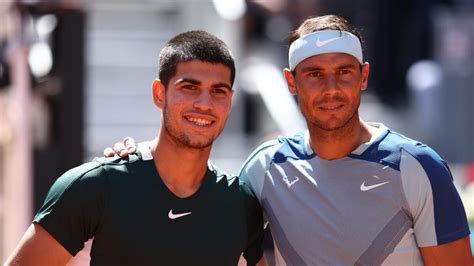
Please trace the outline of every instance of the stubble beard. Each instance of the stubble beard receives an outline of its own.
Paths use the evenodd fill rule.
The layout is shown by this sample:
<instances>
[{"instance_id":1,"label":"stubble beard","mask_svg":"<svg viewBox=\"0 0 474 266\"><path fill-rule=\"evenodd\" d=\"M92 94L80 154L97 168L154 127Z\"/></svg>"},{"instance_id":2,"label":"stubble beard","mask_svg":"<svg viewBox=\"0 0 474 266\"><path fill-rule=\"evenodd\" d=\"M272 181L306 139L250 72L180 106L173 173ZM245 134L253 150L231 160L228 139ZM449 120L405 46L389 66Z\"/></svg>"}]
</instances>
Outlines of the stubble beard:
<instances>
[{"instance_id":1,"label":"stubble beard","mask_svg":"<svg viewBox=\"0 0 474 266\"><path fill-rule=\"evenodd\" d=\"M175 123L173 123L166 106L163 109L163 118L164 128L168 136L177 144L188 148L199 149L203 149L209 147L213 144L214 138L210 136L203 140L192 140L190 135L186 134L183 130L179 130Z\"/></svg>"},{"instance_id":2,"label":"stubble beard","mask_svg":"<svg viewBox=\"0 0 474 266\"><path fill-rule=\"evenodd\" d=\"M334 132L339 131L345 128L350 126L355 118L356 118L356 111L354 111L349 118L341 121L333 122L330 121L326 122L315 119L308 120L308 118L306 119L308 123L309 124L310 124L315 128L328 132Z\"/></svg>"},{"instance_id":3,"label":"stubble beard","mask_svg":"<svg viewBox=\"0 0 474 266\"><path fill-rule=\"evenodd\" d=\"M358 110L360 103L360 99L356 107L348 117L339 121L332 121L331 117L328 121L321 120L316 117L312 117L310 109L306 114L303 113L309 127L310 124L313 128L318 129L323 132L331 133L332 132L334 133L340 131L346 131L343 129L352 128L354 120L358 120ZM339 98L335 97L340 101L349 104L344 98ZM316 106L321 103L317 103L313 106Z\"/></svg>"}]
</instances>

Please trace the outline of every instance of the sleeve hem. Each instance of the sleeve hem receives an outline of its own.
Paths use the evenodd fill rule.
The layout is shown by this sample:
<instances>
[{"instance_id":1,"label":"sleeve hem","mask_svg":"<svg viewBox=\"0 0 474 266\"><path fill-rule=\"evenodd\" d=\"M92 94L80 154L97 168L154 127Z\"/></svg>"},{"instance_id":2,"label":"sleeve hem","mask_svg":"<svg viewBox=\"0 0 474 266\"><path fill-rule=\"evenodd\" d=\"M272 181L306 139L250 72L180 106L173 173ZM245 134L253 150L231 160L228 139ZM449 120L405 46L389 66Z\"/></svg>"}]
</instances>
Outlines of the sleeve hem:
<instances>
[{"instance_id":1,"label":"sleeve hem","mask_svg":"<svg viewBox=\"0 0 474 266\"><path fill-rule=\"evenodd\" d=\"M461 230L450 234L445 236L439 237L437 243L429 244L422 244L418 246L420 247L424 247L435 246L444 244L458 240L462 238L470 235L470 231L469 228L465 228Z\"/></svg>"},{"instance_id":2,"label":"sleeve hem","mask_svg":"<svg viewBox=\"0 0 474 266\"><path fill-rule=\"evenodd\" d=\"M69 252L71 256L75 256L82 248L83 247L71 247L64 243L66 242L58 237L56 233L49 228L47 222L41 219L38 219L36 216L33 221L33 223L35 223L39 225L53 238L67 251Z\"/></svg>"}]
</instances>

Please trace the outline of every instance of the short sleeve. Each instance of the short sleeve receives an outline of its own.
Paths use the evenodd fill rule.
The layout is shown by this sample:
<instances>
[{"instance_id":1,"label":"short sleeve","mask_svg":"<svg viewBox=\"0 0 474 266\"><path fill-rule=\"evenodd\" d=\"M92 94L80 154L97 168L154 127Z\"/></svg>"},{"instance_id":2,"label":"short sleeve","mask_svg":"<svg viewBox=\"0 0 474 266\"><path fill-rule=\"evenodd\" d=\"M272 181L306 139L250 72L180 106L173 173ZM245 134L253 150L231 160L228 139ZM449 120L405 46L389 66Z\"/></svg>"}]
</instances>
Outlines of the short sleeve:
<instances>
[{"instance_id":1,"label":"short sleeve","mask_svg":"<svg viewBox=\"0 0 474 266\"><path fill-rule=\"evenodd\" d=\"M247 229L248 238L247 236L247 245L244 251L244 257L247 261L247 265L254 265L262 258L263 254L263 249L262 245L263 239L263 216L261 207L256 198L254 194L247 184L242 182L240 188L243 193L245 197Z\"/></svg>"},{"instance_id":2,"label":"short sleeve","mask_svg":"<svg viewBox=\"0 0 474 266\"><path fill-rule=\"evenodd\" d=\"M453 179L448 167L442 159L432 150L425 146L421 150L409 151L402 150L402 155L400 165L400 169L402 176L402 182L410 213L413 219L415 236L419 247L434 246L439 245L453 241L469 235L469 230L465 211L459 195L453 183Z\"/></svg>"},{"instance_id":3,"label":"short sleeve","mask_svg":"<svg viewBox=\"0 0 474 266\"><path fill-rule=\"evenodd\" d=\"M74 255L83 248L85 242L92 237L93 237L100 223L102 213L106 200L105 185L106 177L106 173L100 163L95 162L91 162L72 169L68 171L56 180L50 189L43 205L35 216L33 221L39 224L63 246L72 255Z\"/></svg>"}]
</instances>

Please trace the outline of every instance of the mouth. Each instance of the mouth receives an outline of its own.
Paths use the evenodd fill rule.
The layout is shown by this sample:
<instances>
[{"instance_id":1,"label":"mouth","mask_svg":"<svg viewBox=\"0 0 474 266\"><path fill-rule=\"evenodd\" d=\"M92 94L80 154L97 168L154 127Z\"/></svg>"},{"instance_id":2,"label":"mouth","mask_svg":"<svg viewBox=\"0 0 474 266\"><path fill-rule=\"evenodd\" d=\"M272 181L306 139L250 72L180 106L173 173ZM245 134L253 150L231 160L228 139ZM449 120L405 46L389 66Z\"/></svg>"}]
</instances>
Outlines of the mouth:
<instances>
[{"instance_id":1,"label":"mouth","mask_svg":"<svg viewBox=\"0 0 474 266\"><path fill-rule=\"evenodd\" d=\"M325 111L334 112L332 111L337 111L343 108L344 106L344 104L340 103L333 103L329 104L325 104L318 107L320 110Z\"/></svg>"},{"instance_id":2,"label":"mouth","mask_svg":"<svg viewBox=\"0 0 474 266\"><path fill-rule=\"evenodd\" d=\"M215 124L215 119L214 119L210 117L198 117L189 115L185 115L184 118L189 122L197 126L202 127L206 127L212 125L214 122Z\"/></svg>"}]
</instances>

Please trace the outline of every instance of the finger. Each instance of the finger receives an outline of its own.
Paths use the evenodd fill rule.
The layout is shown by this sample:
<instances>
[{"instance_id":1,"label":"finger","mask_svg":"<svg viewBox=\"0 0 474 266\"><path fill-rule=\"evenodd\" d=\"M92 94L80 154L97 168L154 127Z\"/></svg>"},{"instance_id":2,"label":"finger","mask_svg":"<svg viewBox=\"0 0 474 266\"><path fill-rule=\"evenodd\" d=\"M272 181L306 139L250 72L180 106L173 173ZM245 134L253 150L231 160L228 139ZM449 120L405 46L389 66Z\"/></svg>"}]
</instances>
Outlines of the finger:
<instances>
[{"instance_id":1,"label":"finger","mask_svg":"<svg viewBox=\"0 0 474 266\"><path fill-rule=\"evenodd\" d=\"M129 154L130 153L134 153L136 150L136 143L134 139L130 137L125 137L123 141L124 144Z\"/></svg>"},{"instance_id":2,"label":"finger","mask_svg":"<svg viewBox=\"0 0 474 266\"><path fill-rule=\"evenodd\" d=\"M104 149L103 153L104 157L113 157L115 154L114 150L110 147L108 147Z\"/></svg>"},{"instance_id":3,"label":"finger","mask_svg":"<svg viewBox=\"0 0 474 266\"><path fill-rule=\"evenodd\" d=\"M125 146L122 142L119 142L115 144L113 149L115 150L113 151L121 157L126 157L128 154L128 152Z\"/></svg>"}]
</instances>

